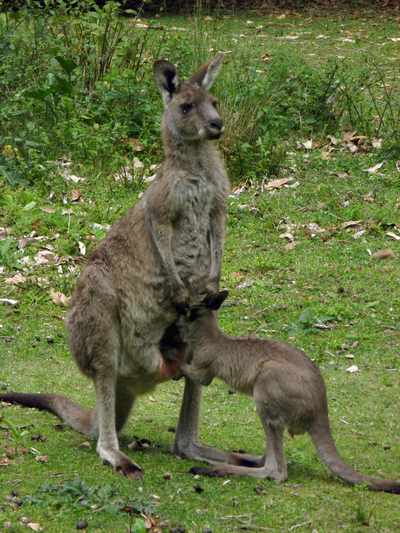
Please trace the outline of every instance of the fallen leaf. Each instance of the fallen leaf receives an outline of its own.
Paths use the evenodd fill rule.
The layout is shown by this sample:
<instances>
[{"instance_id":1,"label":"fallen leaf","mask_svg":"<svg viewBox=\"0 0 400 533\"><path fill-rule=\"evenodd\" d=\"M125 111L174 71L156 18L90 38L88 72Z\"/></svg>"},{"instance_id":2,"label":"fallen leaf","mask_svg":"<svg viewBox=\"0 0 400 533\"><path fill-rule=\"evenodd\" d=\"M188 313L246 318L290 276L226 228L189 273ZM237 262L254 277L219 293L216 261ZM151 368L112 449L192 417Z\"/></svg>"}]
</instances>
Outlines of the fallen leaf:
<instances>
[{"instance_id":1,"label":"fallen leaf","mask_svg":"<svg viewBox=\"0 0 400 533\"><path fill-rule=\"evenodd\" d=\"M72 203L73 202L77 202L79 201L81 197L81 193L79 189L74 189L71 191L71 195L70 195Z\"/></svg>"},{"instance_id":2,"label":"fallen leaf","mask_svg":"<svg viewBox=\"0 0 400 533\"><path fill-rule=\"evenodd\" d=\"M286 239L290 242L292 242L294 241L294 237L292 233L288 232L286 232L284 233L279 235L279 238Z\"/></svg>"},{"instance_id":3,"label":"fallen leaf","mask_svg":"<svg viewBox=\"0 0 400 533\"><path fill-rule=\"evenodd\" d=\"M86 248L85 244L81 241L78 242L79 250L81 255L84 256L86 255Z\"/></svg>"},{"instance_id":4,"label":"fallen leaf","mask_svg":"<svg viewBox=\"0 0 400 533\"><path fill-rule=\"evenodd\" d=\"M7 457L1 457L0 460L0 467L5 466L10 466L8 465L12 464L11 460Z\"/></svg>"},{"instance_id":5,"label":"fallen leaf","mask_svg":"<svg viewBox=\"0 0 400 533\"><path fill-rule=\"evenodd\" d=\"M14 306L18 304L18 301L13 299L4 298L0 298L0 304L9 305Z\"/></svg>"},{"instance_id":6,"label":"fallen leaf","mask_svg":"<svg viewBox=\"0 0 400 533\"><path fill-rule=\"evenodd\" d=\"M127 142L135 152L140 152L144 150L144 145L136 138L129 138Z\"/></svg>"},{"instance_id":7,"label":"fallen leaf","mask_svg":"<svg viewBox=\"0 0 400 533\"><path fill-rule=\"evenodd\" d=\"M40 265L48 264L51 261L55 260L55 253L49 250L40 250L34 257L35 264L39 266Z\"/></svg>"},{"instance_id":8,"label":"fallen leaf","mask_svg":"<svg viewBox=\"0 0 400 533\"><path fill-rule=\"evenodd\" d=\"M386 235L395 240L399 241L400 239L400 235L396 234L392 232L387 232Z\"/></svg>"},{"instance_id":9,"label":"fallen leaf","mask_svg":"<svg viewBox=\"0 0 400 533\"><path fill-rule=\"evenodd\" d=\"M356 365L352 365L346 369L346 372L353 373L359 372L359 367Z\"/></svg>"},{"instance_id":10,"label":"fallen leaf","mask_svg":"<svg viewBox=\"0 0 400 533\"><path fill-rule=\"evenodd\" d=\"M26 277L25 277L20 273L18 273L13 276L14 277L7 278L5 279L5 283L12 285L16 285L25 283L26 281Z\"/></svg>"},{"instance_id":11,"label":"fallen leaf","mask_svg":"<svg viewBox=\"0 0 400 533\"><path fill-rule=\"evenodd\" d=\"M43 529L39 523L38 523L29 522L25 525L29 528L35 531L43 531Z\"/></svg>"},{"instance_id":12,"label":"fallen leaf","mask_svg":"<svg viewBox=\"0 0 400 533\"><path fill-rule=\"evenodd\" d=\"M364 230L360 230L355 233L354 232L353 239L357 239L359 238L366 233L366 230L362 229Z\"/></svg>"},{"instance_id":13,"label":"fallen leaf","mask_svg":"<svg viewBox=\"0 0 400 533\"><path fill-rule=\"evenodd\" d=\"M359 226L361 224L362 220L351 220L346 222L345 222L341 224L341 228L344 229L351 227Z\"/></svg>"},{"instance_id":14,"label":"fallen leaf","mask_svg":"<svg viewBox=\"0 0 400 533\"><path fill-rule=\"evenodd\" d=\"M44 211L43 212L51 214L56 212L56 209L51 207L45 207L40 209L42 210L40 211Z\"/></svg>"},{"instance_id":15,"label":"fallen leaf","mask_svg":"<svg viewBox=\"0 0 400 533\"><path fill-rule=\"evenodd\" d=\"M383 259L394 258L395 256L394 252L391 249L387 248L389 249L385 249L379 250L372 254L372 257L376 259Z\"/></svg>"},{"instance_id":16,"label":"fallen leaf","mask_svg":"<svg viewBox=\"0 0 400 533\"><path fill-rule=\"evenodd\" d=\"M304 141L302 144L303 147L308 150L312 149L313 145L313 142L311 138L310 140Z\"/></svg>"},{"instance_id":17,"label":"fallen leaf","mask_svg":"<svg viewBox=\"0 0 400 533\"><path fill-rule=\"evenodd\" d=\"M353 130L353 132L346 131L348 132L344 132L342 138L343 142L349 142L356 138L357 134Z\"/></svg>"},{"instance_id":18,"label":"fallen leaf","mask_svg":"<svg viewBox=\"0 0 400 533\"><path fill-rule=\"evenodd\" d=\"M369 173L371 174L375 174L384 164L384 162L380 162L382 163L377 163L377 164L369 168L364 170L364 171Z\"/></svg>"},{"instance_id":19,"label":"fallen leaf","mask_svg":"<svg viewBox=\"0 0 400 533\"><path fill-rule=\"evenodd\" d=\"M332 145L336 146L339 142L339 138L338 140L335 136L331 135L327 135L327 137Z\"/></svg>"},{"instance_id":20,"label":"fallen leaf","mask_svg":"<svg viewBox=\"0 0 400 533\"><path fill-rule=\"evenodd\" d=\"M35 458L36 461L40 463L48 463L48 456L46 455L37 455Z\"/></svg>"},{"instance_id":21,"label":"fallen leaf","mask_svg":"<svg viewBox=\"0 0 400 533\"><path fill-rule=\"evenodd\" d=\"M371 143L373 147L373 148L380 149L382 146L382 139L378 138L373 138Z\"/></svg>"},{"instance_id":22,"label":"fallen leaf","mask_svg":"<svg viewBox=\"0 0 400 533\"><path fill-rule=\"evenodd\" d=\"M254 283L254 281L250 280L246 280L236 286L237 289L244 289L249 287L253 285Z\"/></svg>"},{"instance_id":23,"label":"fallen leaf","mask_svg":"<svg viewBox=\"0 0 400 533\"><path fill-rule=\"evenodd\" d=\"M0 240L4 240L5 239L9 236L11 232L10 228L2 227L0 227Z\"/></svg>"},{"instance_id":24,"label":"fallen leaf","mask_svg":"<svg viewBox=\"0 0 400 533\"><path fill-rule=\"evenodd\" d=\"M266 187L267 190L278 189L282 187L288 183L290 180L291 182L291 178L282 178L273 180L267 182Z\"/></svg>"},{"instance_id":25,"label":"fallen leaf","mask_svg":"<svg viewBox=\"0 0 400 533\"><path fill-rule=\"evenodd\" d=\"M309 223L305 225L306 230L307 230L311 237L313 237L318 234L324 233L325 231L325 229L320 227L318 224L314 223Z\"/></svg>"},{"instance_id":26,"label":"fallen leaf","mask_svg":"<svg viewBox=\"0 0 400 533\"><path fill-rule=\"evenodd\" d=\"M286 251L290 251L294 249L296 247L297 243L295 242L290 242L286 244L284 248Z\"/></svg>"},{"instance_id":27,"label":"fallen leaf","mask_svg":"<svg viewBox=\"0 0 400 533\"><path fill-rule=\"evenodd\" d=\"M68 306L69 298L64 294L62 292L56 291L53 289L50 290L50 295L52 300L54 304L65 307Z\"/></svg>"}]
</instances>

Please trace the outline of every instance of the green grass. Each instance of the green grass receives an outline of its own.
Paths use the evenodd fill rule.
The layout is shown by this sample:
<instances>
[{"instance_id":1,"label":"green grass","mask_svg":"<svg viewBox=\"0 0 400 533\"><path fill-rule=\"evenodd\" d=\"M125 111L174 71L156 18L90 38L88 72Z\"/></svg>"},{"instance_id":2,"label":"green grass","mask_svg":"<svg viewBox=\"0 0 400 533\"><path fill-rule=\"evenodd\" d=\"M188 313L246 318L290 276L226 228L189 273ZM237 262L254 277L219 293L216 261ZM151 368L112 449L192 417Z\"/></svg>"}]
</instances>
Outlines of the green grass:
<instances>
[{"instance_id":1,"label":"green grass","mask_svg":"<svg viewBox=\"0 0 400 533\"><path fill-rule=\"evenodd\" d=\"M221 284L230 289L230 296L219 317L223 329L232 335L254 334L287 340L304 349L319 365L327 382L332 427L340 451L348 462L364 473L399 479L400 438L398 432L399 347L400 333L398 322L400 303L398 291L400 244L386 233L400 234L400 175L394 158L372 147L353 155L339 143L325 160L328 141L324 131L308 128L276 134L277 141L285 144L287 153L280 166L280 177L292 177L299 185L270 192L261 186L247 160L240 175L235 162L232 182L253 184L244 192L229 199L229 221ZM400 529L400 509L396 497L347 486L331 477L317 459L307 436L285 440L290 479L285 484L247 479L195 479L187 473L193 463L169 454L182 393L182 382L162 385L153 394L140 400L122 435L124 447L134 436L151 439L152 446L144 451L128 451L145 470L144 484L127 481L100 463L93 444L88 448L83 437L67 429L56 431L57 420L47 414L8 406L0 406L0 458L10 454L10 465L0 467L0 531L5 521L12 523L13 531L27 531L20 518L39 524L48 532L74 531L79 520L86 520L90 531L140 531L140 510L156 518L164 531L180 526L197 533L209 528L214 532L251 531L367 531L392 532ZM63 322L65 309L51 303L50 287L69 295L85 259L79 253L79 242L85 243L88 253L105 232L92 224L110 224L135 202L144 184L115 182L110 175L121 162L119 158L108 168L96 161L84 162L71 144L74 172L87 178L77 184L67 182L57 173L37 177L31 187L13 187L0 178L0 226L10 228L8 237L0 241L0 264L5 267L0 277L0 297L18 300L17 306L0 305L0 387L24 391L52 391L68 395L86 406L93 405L94 395L91 385L80 375L70 357ZM205 22L224 31L223 40L238 39L253 44L246 52L256 66L269 69L260 59L263 52L276 55L283 46L316 67L339 54L349 59L354 73L364 68L365 55L373 52L390 80L396 75L394 62L400 43L389 39L399 37L394 16L366 12L353 17L343 12L324 17L292 14L282 17L249 15ZM243 448L258 453L264 449L263 434L250 399L229 392L223 384L214 384L205 390L201 431L202 441L227 449ZM22 267L21 257L33 257L48 244L61 260L40 266ZM149 165L160 157L155 133L140 135L147 149L137 155ZM171 58L182 33L171 31L164 44ZM28 280L20 286L9 285L5 280L20 271ZM45 239L28 242L21 250L17 241L34 231ZM391 247L395 258L377 260L370 254ZM190 23L185 19L160 19L164 25L183 27ZM150 109L155 114L160 108L155 91L149 89ZM223 93L224 79L234 91L234 78L221 76L217 90ZM310 151L296 145L311 138L318 143ZM103 137L105 152L113 150L115 139ZM288 251L286 233L292 233L296 246ZM80 189L81 199L75 203L70 201L73 189ZM333 133L340 139L347 126L342 122ZM385 164L374 174L365 171L383 160ZM356 363L361 371L350 375L345 368ZM326 230L311 237L312 223ZM345 222L360 220L358 227L342 228ZM265 27L258 34L246 20ZM19 507L10 495L14 490L23 503ZM36 455L48 455L48 463L37 462ZM330 327L319 331L313 325L319 321ZM279 39L288 35L300 35L296 40ZM122 508L136 509L132 516ZM276 176L268 175L264 184Z\"/></svg>"}]
</instances>

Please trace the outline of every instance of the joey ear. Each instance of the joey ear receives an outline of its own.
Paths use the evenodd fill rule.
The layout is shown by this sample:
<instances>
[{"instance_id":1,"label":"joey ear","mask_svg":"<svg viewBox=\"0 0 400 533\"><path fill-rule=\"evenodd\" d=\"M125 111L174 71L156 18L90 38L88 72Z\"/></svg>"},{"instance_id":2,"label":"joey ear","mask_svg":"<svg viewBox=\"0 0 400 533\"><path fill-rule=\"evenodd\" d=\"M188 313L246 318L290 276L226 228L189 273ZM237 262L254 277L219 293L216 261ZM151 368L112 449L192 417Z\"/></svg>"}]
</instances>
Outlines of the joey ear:
<instances>
[{"instance_id":1,"label":"joey ear","mask_svg":"<svg viewBox=\"0 0 400 533\"><path fill-rule=\"evenodd\" d=\"M215 294L207 296L203 301L204 304L208 309L213 310L218 310L228 295L228 290L223 290Z\"/></svg>"},{"instance_id":2,"label":"joey ear","mask_svg":"<svg viewBox=\"0 0 400 533\"><path fill-rule=\"evenodd\" d=\"M208 63L202 66L190 79L190 83L195 83L204 89L209 90L213 84L221 68L224 57L224 53L219 53Z\"/></svg>"},{"instance_id":3,"label":"joey ear","mask_svg":"<svg viewBox=\"0 0 400 533\"><path fill-rule=\"evenodd\" d=\"M173 64L165 60L159 60L154 63L154 73L155 79L160 91L165 105L169 103L172 98L173 94L177 91L179 84L179 80L176 68Z\"/></svg>"}]
</instances>

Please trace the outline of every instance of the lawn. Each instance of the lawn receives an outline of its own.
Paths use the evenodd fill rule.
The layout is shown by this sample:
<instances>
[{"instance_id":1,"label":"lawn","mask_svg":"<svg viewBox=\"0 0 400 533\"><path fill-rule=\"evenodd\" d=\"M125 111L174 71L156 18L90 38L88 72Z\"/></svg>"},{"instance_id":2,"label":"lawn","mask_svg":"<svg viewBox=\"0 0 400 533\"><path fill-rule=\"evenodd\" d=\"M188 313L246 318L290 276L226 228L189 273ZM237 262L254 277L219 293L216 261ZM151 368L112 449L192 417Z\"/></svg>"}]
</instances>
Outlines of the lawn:
<instances>
[{"instance_id":1,"label":"lawn","mask_svg":"<svg viewBox=\"0 0 400 533\"><path fill-rule=\"evenodd\" d=\"M67 349L64 298L69 296L87 256L112 223L136 201L153 169L161 157L158 130L161 104L150 77L152 59L162 55L179 64L184 73L218 48L227 52L226 64L215 87L228 126L223 144L232 183L222 283L231 292L219 315L221 327L229 334L279 338L304 349L320 367L327 384L333 433L344 459L365 474L400 479L399 389L400 381L399 323L400 191L399 75L400 29L396 11L351 11L254 14L122 20L125 41L118 42L115 62L101 79L79 63L78 18L54 13L54 35L47 34L45 22L0 15L2 36L0 156L0 299L0 332L0 389L62 393L89 407L95 402L92 386L77 370ZM395 496L347 486L332 477L318 460L307 436L285 439L290 479L283 485L251 479L196 479L187 472L194 463L176 458L170 452L184 383L171 381L139 401L123 433L123 447L135 439L138 450L128 451L145 470L144 483L128 481L100 463L92 442L62 426L49 414L0 404L0 530L60 532L82 528L91 531L156 531L219 532L242 531L301 532L368 531L391 532L400 530L400 506ZM221 448L261 453L265 442L251 399L230 392L222 383L214 383L204 391L201 440ZM124 46L133 37L145 43L136 72ZM86 23L101 35L101 15ZM26 56L28 35L36 35L30 57Z\"/></svg>"}]
</instances>

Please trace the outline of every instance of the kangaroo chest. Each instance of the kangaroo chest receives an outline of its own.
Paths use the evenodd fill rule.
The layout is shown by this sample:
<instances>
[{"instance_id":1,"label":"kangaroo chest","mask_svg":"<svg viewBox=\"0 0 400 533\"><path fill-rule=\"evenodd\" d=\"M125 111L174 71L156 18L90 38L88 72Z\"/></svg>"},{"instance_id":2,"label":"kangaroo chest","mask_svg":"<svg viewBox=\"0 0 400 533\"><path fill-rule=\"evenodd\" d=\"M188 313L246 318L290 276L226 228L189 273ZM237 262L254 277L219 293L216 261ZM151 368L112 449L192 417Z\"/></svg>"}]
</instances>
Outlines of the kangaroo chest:
<instances>
[{"instance_id":1,"label":"kangaroo chest","mask_svg":"<svg viewBox=\"0 0 400 533\"><path fill-rule=\"evenodd\" d=\"M183 281L196 274L205 274L210 268L210 234L213 221L212 211L217 201L218 190L216 184L202 176L190 176L185 181L181 201L182 208L175 224L172 246L172 251L178 271Z\"/></svg>"}]
</instances>

